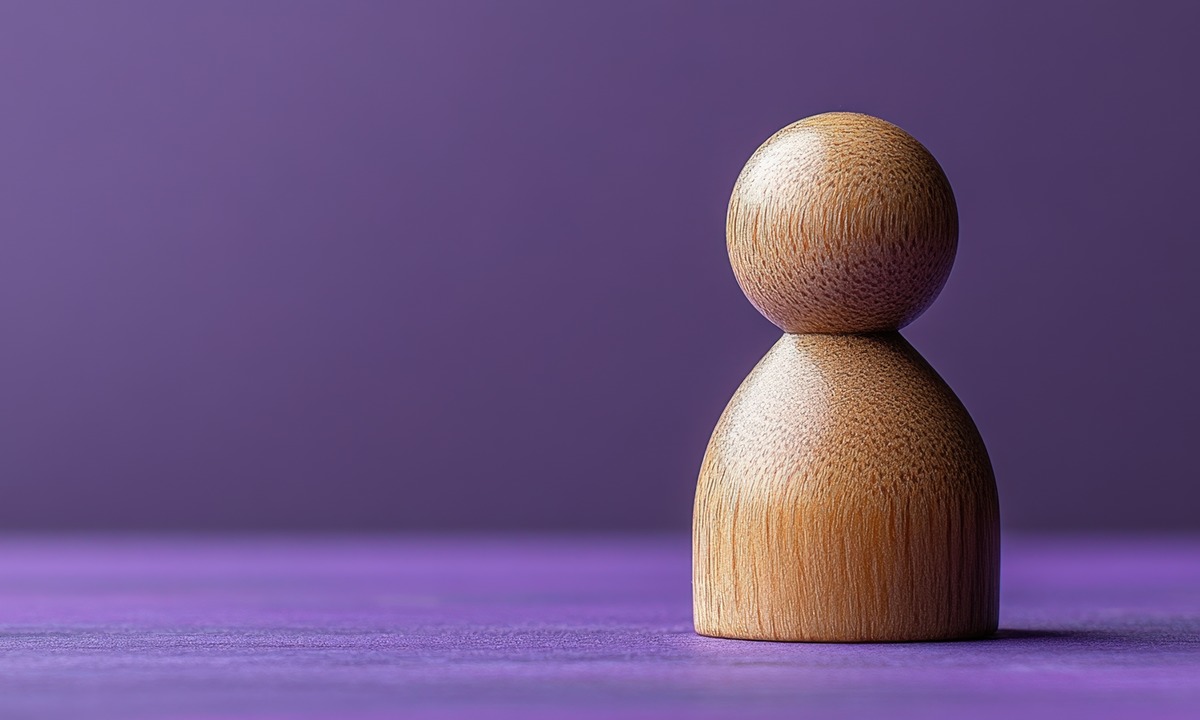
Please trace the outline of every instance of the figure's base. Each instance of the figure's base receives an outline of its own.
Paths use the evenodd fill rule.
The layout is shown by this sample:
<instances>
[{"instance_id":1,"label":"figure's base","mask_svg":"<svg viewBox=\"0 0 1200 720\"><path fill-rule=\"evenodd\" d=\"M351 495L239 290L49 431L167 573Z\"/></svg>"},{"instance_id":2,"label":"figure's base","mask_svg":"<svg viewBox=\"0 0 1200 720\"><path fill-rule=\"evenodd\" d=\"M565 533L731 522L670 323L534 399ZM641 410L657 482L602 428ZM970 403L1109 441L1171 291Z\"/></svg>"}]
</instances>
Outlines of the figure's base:
<instances>
[{"instance_id":1,"label":"figure's base","mask_svg":"<svg viewBox=\"0 0 1200 720\"><path fill-rule=\"evenodd\" d=\"M744 381L715 428L698 480L693 529L694 624L702 635L777 641L836 642L906 642L980 638L996 631L998 616L1000 552L998 500L993 472L983 443L971 419L952 391L897 332L871 335L784 335Z\"/></svg>"},{"instance_id":2,"label":"figure's base","mask_svg":"<svg viewBox=\"0 0 1200 720\"><path fill-rule=\"evenodd\" d=\"M776 642L817 643L899 643L961 641L986 639L997 632L997 624L990 627L950 632L938 631L919 633L888 635L846 635L815 633L798 635L786 634L768 634L748 632L730 631L696 627L694 631L701 636L724 639Z\"/></svg>"}]
</instances>

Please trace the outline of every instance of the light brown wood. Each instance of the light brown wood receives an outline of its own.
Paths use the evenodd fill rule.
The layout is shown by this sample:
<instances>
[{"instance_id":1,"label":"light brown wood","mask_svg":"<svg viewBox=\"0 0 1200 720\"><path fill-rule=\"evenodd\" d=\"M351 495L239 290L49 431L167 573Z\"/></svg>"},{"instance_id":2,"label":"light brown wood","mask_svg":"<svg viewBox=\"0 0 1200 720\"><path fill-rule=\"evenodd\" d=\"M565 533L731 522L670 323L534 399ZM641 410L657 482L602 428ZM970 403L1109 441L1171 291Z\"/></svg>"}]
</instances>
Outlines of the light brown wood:
<instances>
[{"instance_id":1,"label":"light brown wood","mask_svg":"<svg viewBox=\"0 0 1200 720\"><path fill-rule=\"evenodd\" d=\"M703 463L696 500L694 589L696 629L701 634L754 639L846 641L910 640L978 636L995 630L997 617L998 509L994 480L985 447L965 409L942 379L897 332L874 335L784 335L745 380L719 421Z\"/></svg>"},{"instance_id":2,"label":"light brown wood","mask_svg":"<svg viewBox=\"0 0 1200 720\"><path fill-rule=\"evenodd\" d=\"M752 158L734 190L728 224L730 257L746 294L765 315L788 331L744 381L717 424L700 472L694 515L694 608L697 633L747 639L842 642L930 640L984 636L996 630L998 617L999 515L995 483L986 448L970 416L949 387L896 330L915 317L932 301L946 279L957 243L957 213L946 177L926 150L896 127L862 115L837 113L804 120L773 136Z\"/></svg>"},{"instance_id":3,"label":"light brown wood","mask_svg":"<svg viewBox=\"0 0 1200 720\"><path fill-rule=\"evenodd\" d=\"M935 159L920 143L896 126L874 117L852 113L827 113L796 122L773 135L753 154L738 178L730 201L727 225L728 249L734 272L745 294L760 312L786 332L856 333L900 329L918 316L934 300L949 275L957 245L957 209L949 182Z\"/></svg>"}]
</instances>

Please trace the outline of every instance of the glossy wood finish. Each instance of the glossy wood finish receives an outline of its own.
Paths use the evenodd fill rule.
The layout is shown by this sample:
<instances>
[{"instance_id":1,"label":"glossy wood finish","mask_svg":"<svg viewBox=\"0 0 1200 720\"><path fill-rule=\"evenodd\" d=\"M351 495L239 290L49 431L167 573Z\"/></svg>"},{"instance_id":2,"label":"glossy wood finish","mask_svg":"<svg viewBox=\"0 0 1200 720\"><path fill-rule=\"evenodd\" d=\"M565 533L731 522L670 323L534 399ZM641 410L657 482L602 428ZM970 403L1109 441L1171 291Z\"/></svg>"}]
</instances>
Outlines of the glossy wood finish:
<instances>
[{"instance_id":1,"label":"glossy wood finish","mask_svg":"<svg viewBox=\"0 0 1200 720\"><path fill-rule=\"evenodd\" d=\"M999 521L995 483L985 446L967 411L942 379L896 331L921 314L947 279L957 245L957 209L945 174L925 148L893 124L853 113L832 113L800 121L774 135L752 157L738 179L729 208L728 247L735 274L753 305L787 332L747 378L718 422L700 472L694 516L694 613L697 632L721 637L815 641L899 641L978 637L996 630L998 613Z\"/></svg>"}]
</instances>

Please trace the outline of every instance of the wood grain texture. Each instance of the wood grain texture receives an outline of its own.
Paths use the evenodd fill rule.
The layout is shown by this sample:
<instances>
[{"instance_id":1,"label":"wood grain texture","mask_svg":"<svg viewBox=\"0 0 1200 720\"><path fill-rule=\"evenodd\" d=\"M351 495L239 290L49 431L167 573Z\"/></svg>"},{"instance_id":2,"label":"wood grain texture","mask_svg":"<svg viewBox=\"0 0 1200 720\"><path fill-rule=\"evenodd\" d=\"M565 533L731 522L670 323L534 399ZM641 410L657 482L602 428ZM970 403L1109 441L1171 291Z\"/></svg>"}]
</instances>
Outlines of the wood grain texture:
<instances>
[{"instance_id":1,"label":"wood grain texture","mask_svg":"<svg viewBox=\"0 0 1200 720\"><path fill-rule=\"evenodd\" d=\"M735 184L727 215L728 251L737 280L754 306L784 331L796 333L858 333L901 329L924 311L940 291L950 272L957 246L958 220L954 194L939 164L921 144L898 127L877 118L854 113L828 113L801 120L775 133L752 155Z\"/></svg>"},{"instance_id":2,"label":"wood grain texture","mask_svg":"<svg viewBox=\"0 0 1200 720\"><path fill-rule=\"evenodd\" d=\"M977 637L995 631L998 615L999 525L996 489L987 451L968 413L945 382L897 332L871 335L784 335L746 379L719 420L703 462L695 504L694 545L694 616L697 633L724 637L801 641L899 641Z\"/></svg>"},{"instance_id":3,"label":"wood grain texture","mask_svg":"<svg viewBox=\"0 0 1200 720\"><path fill-rule=\"evenodd\" d=\"M729 256L739 282L752 304L787 333L747 378L718 422L700 472L694 515L694 615L698 633L733 638L822 641L900 641L976 637L995 631L998 617L999 525L995 482L985 447L968 413L943 380L897 332L930 305L948 276L957 246L957 209L949 183L933 156L905 131L877 118L851 113L828 113L794 123L768 139L749 160L732 191L727 228Z\"/></svg>"}]
</instances>

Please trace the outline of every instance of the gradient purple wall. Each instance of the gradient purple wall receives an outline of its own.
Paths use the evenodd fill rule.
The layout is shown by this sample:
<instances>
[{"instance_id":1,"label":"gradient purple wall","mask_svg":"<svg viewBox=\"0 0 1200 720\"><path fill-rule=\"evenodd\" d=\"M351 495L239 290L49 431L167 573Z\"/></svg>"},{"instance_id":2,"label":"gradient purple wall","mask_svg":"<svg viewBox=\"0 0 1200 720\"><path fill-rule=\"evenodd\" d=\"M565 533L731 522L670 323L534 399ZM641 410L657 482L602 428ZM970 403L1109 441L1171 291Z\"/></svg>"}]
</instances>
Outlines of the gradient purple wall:
<instances>
[{"instance_id":1,"label":"gradient purple wall","mask_svg":"<svg viewBox=\"0 0 1200 720\"><path fill-rule=\"evenodd\" d=\"M728 193L743 162L768 134L798 117L839 108L874 113L906 127L938 156L956 189L963 221L959 259L942 298L905 333L959 393L978 421L994 458L1009 528L1197 528L1197 218L1199 15L1194 4L818 3L214 2L3 3L0 12L0 529L367 529L686 528L696 473L712 425L737 384L779 335L741 296L724 257L723 222Z\"/></svg>"}]
</instances>

